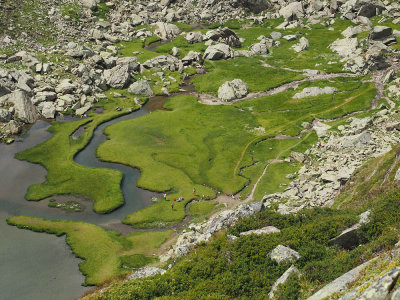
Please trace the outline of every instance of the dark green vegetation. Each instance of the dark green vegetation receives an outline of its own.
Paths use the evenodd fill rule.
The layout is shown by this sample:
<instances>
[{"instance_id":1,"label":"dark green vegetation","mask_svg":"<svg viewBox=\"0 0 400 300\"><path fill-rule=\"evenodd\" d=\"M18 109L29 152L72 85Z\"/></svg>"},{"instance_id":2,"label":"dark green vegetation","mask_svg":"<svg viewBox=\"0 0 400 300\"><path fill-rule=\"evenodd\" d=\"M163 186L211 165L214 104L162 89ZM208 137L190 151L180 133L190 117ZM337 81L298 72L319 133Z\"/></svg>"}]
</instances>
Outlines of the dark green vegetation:
<instances>
[{"instance_id":1,"label":"dark green vegetation","mask_svg":"<svg viewBox=\"0 0 400 300\"><path fill-rule=\"evenodd\" d=\"M66 242L71 248L74 254L85 260L79 265L81 272L86 276L85 285L99 285L109 278L128 273L132 271L132 268L138 268L155 261L151 254L158 248L170 237L172 231L141 233L132 233L126 236L121 236L118 232L106 231L98 226L81 222L65 221L52 221L36 218L21 216L7 219L8 224L39 232L45 232L59 236L66 235Z\"/></svg>"},{"instance_id":2,"label":"dark green vegetation","mask_svg":"<svg viewBox=\"0 0 400 300\"><path fill-rule=\"evenodd\" d=\"M53 137L41 144L16 155L18 159L25 160L43 165L48 171L45 183L30 186L26 195L26 200L40 200L56 194L76 194L88 197L94 201L94 211L101 213L109 212L122 205L124 201L120 188L120 184L122 179L122 174L118 171L110 169L91 168L85 167L74 162L73 158L78 152L86 146L92 136L94 130L99 124L124 114L139 107L134 103L133 96L125 94L127 97L117 98L109 98L98 103L99 106L104 106L105 109L103 113L99 114L92 112L88 118L72 122L54 122L52 127L49 130L54 133ZM70 136L83 125L85 129L82 134L77 139ZM116 111L115 107L120 107L123 111Z\"/></svg>"},{"instance_id":3,"label":"dark green vegetation","mask_svg":"<svg viewBox=\"0 0 400 300\"><path fill-rule=\"evenodd\" d=\"M317 208L310 210L304 210L296 215L282 215L270 210L265 210L253 217L245 219L228 230L227 234L237 235L241 232L270 225L281 229L281 233L259 236L255 235L243 236L232 242L226 241L226 234L222 233L211 243L199 245L193 253L179 261L172 270L161 276L127 282L115 283L101 295L96 293L88 299L150 299L154 297L165 299L231 299L235 298L254 299L266 299L273 283L290 267L291 263L277 264L268 257L268 253L278 245L282 244L298 251L302 257L294 265L302 272L300 277L293 276L280 290L281 299L305 299L320 287L371 258L377 253L390 249L397 243L400 218L399 191L392 187L379 195L358 200L371 210L371 222L359 229L359 234L362 238L362 245L350 251L327 245L329 240L357 221L358 215L364 210L354 209L339 210Z\"/></svg>"}]
</instances>

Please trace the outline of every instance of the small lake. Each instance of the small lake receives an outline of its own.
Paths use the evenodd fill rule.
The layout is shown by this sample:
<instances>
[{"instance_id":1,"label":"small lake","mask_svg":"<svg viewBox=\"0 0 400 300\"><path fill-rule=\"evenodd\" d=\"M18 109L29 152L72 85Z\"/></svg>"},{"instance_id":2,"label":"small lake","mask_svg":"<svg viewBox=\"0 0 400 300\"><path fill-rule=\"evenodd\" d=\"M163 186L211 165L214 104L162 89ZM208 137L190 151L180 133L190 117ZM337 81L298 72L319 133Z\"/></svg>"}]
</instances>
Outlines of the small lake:
<instances>
[{"instance_id":1,"label":"small lake","mask_svg":"<svg viewBox=\"0 0 400 300\"><path fill-rule=\"evenodd\" d=\"M117 169L124 173L124 178L121 186L125 200L125 204L110 214L100 215L93 212L91 201L70 196L50 197L61 200L77 200L87 207L83 212L68 213L62 210L48 207L48 200L37 202L31 202L23 199L29 185L44 182L47 171L41 166L15 159L14 155L19 152L32 147L50 138L51 134L46 130L52 125L43 121L37 121L27 133L10 145L0 144L0 300L47 299L65 299L76 299L89 289L80 285L85 281L78 268L79 259L74 256L65 241L65 237L58 238L54 235L33 232L28 230L21 230L15 227L7 225L6 219L12 216L24 215L49 219L64 219L87 222L124 233L131 231L130 227L121 223L122 219L129 214L151 204L151 198L158 195L152 192L137 188L136 183L140 176L140 172L136 169L117 164L101 162L95 156L96 147L107 139L103 134L104 129L111 124L124 120L133 119L160 108L166 97L154 97L140 110L105 123L96 128L92 139L85 149L76 155L75 161L85 166Z\"/></svg>"}]
</instances>

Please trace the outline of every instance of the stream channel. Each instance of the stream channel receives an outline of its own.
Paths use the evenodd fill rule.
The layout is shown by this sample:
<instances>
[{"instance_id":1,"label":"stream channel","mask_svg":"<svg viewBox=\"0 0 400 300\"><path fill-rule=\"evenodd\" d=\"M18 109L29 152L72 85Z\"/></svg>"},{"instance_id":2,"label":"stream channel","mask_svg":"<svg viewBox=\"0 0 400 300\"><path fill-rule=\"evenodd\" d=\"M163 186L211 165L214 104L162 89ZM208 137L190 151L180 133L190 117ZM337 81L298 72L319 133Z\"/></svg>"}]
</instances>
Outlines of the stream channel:
<instances>
[{"instance_id":1,"label":"stream channel","mask_svg":"<svg viewBox=\"0 0 400 300\"><path fill-rule=\"evenodd\" d=\"M44 121L37 121L30 130L10 145L0 144L0 296L0 300L49 299L67 300L76 299L90 288L82 286L85 277L79 271L78 264L81 260L75 257L66 243L64 236L60 238L49 234L37 233L7 225L6 219L12 216L21 215L51 219L63 219L86 222L102 226L107 229L128 233L132 229L120 222L124 217L151 204L151 198L158 194L138 188L136 183L140 176L139 170L127 166L99 161L96 156L96 148L107 139L103 133L105 127L120 121L137 118L145 114L161 108L167 97L157 96L152 98L139 110L104 123L97 127L89 144L75 157L75 161L85 166L117 169L124 174L121 186L125 200L125 204L114 212L103 215L93 213L91 201L71 196L60 196L50 197L59 200L77 200L87 208L82 211L71 213L55 208L48 208L48 199L38 202L25 200L24 196L29 185L44 182L47 171L42 166L15 159L14 155L19 152L32 147L50 138L51 134L46 130L52 125ZM193 88L185 82L184 90L189 91Z\"/></svg>"}]
</instances>

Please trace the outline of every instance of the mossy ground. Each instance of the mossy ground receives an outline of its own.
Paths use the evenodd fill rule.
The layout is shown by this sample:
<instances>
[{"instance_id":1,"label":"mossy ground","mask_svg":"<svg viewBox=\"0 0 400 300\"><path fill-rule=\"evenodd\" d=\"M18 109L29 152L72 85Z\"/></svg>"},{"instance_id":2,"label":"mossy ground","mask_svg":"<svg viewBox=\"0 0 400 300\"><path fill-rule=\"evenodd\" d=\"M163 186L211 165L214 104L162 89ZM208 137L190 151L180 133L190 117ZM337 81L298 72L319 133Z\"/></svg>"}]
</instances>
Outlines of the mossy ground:
<instances>
[{"instance_id":1,"label":"mossy ground","mask_svg":"<svg viewBox=\"0 0 400 300\"><path fill-rule=\"evenodd\" d=\"M121 236L118 232L106 231L98 226L82 222L65 221L63 220L53 221L30 217L22 216L18 216L6 220L11 225L39 232L45 232L59 236L66 235L66 241L76 256L85 260L79 264L81 272L86 276L85 285L98 285L110 278L132 272L132 268L138 268L155 261L152 255L156 249L170 237L172 231L140 233L132 233L126 236Z\"/></svg>"},{"instance_id":2,"label":"mossy ground","mask_svg":"<svg viewBox=\"0 0 400 300\"><path fill-rule=\"evenodd\" d=\"M16 158L43 165L47 170L46 182L30 186L26 195L26 199L35 201L59 194L76 194L88 197L94 201L93 210L99 213L105 213L113 210L122 205L124 201L120 188L120 184L122 179L122 174L118 171L111 169L91 168L80 165L74 162L74 156L87 145L91 138L94 130L97 126L106 121L127 113L126 109L137 109L138 107L134 101L133 96L125 94L128 97L116 98L111 97L107 100L103 100L97 105L105 107L104 113L99 114L92 112L88 118L72 122L54 122L49 131L54 134L50 139L35 147L17 154ZM85 130L77 139L70 137L80 126L84 126ZM116 111L115 107L120 107L123 111Z\"/></svg>"}]
</instances>

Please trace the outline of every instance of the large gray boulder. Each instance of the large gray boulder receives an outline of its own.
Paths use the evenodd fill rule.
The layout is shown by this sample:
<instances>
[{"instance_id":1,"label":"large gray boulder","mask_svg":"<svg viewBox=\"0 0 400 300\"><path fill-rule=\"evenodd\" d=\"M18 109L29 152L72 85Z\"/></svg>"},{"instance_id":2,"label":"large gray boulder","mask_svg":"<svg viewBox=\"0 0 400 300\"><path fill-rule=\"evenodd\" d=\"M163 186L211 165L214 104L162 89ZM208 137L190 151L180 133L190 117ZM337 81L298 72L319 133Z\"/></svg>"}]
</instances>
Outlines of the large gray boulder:
<instances>
[{"instance_id":1,"label":"large gray boulder","mask_svg":"<svg viewBox=\"0 0 400 300\"><path fill-rule=\"evenodd\" d=\"M337 294L346 290L347 290L349 284L358 278L361 273L369 264L375 260L375 258L353 269L339 277L327 285L322 288L306 300L314 300L327 299L334 294Z\"/></svg>"},{"instance_id":2,"label":"large gray boulder","mask_svg":"<svg viewBox=\"0 0 400 300\"><path fill-rule=\"evenodd\" d=\"M76 85L71 82L72 81L68 79L64 79L56 86L55 90L57 93L66 94L70 94L74 92L76 88Z\"/></svg>"},{"instance_id":3,"label":"large gray boulder","mask_svg":"<svg viewBox=\"0 0 400 300\"><path fill-rule=\"evenodd\" d=\"M300 254L296 251L288 247L286 247L282 245L278 245L269 255L271 259L276 261L278 263L284 262L288 261L293 262L297 261L300 257Z\"/></svg>"},{"instance_id":4,"label":"large gray boulder","mask_svg":"<svg viewBox=\"0 0 400 300\"><path fill-rule=\"evenodd\" d=\"M240 0L236 2L236 3L241 6L248 9L251 12L256 14L261 12L271 7L271 4L269 0Z\"/></svg>"},{"instance_id":5,"label":"large gray boulder","mask_svg":"<svg viewBox=\"0 0 400 300\"><path fill-rule=\"evenodd\" d=\"M126 88L129 83L131 78L129 70L129 65L127 64L123 64L125 65L118 65L113 68L109 70L105 70L104 73L104 77L107 82L108 85L113 88Z\"/></svg>"},{"instance_id":6,"label":"large gray boulder","mask_svg":"<svg viewBox=\"0 0 400 300\"><path fill-rule=\"evenodd\" d=\"M274 295L279 285L284 284L288 279L290 275L297 273L299 273L299 271L293 264L289 269L285 271L285 272L273 285L269 294L269 296L272 300L274 297Z\"/></svg>"},{"instance_id":7,"label":"large gray boulder","mask_svg":"<svg viewBox=\"0 0 400 300\"><path fill-rule=\"evenodd\" d=\"M383 26L375 26L371 32L370 33L369 38L372 40L381 40L386 38L392 35L393 30L391 27Z\"/></svg>"},{"instance_id":8,"label":"large gray boulder","mask_svg":"<svg viewBox=\"0 0 400 300\"><path fill-rule=\"evenodd\" d=\"M85 7L86 8L93 10L95 10L97 6L97 1L95 0L80 0L81 5Z\"/></svg>"},{"instance_id":9,"label":"large gray boulder","mask_svg":"<svg viewBox=\"0 0 400 300\"><path fill-rule=\"evenodd\" d=\"M10 94L7 101L14 104L15 114L16 118L21 120L26 123L33 123L38 119L38 115L36 109L36 108L31 101L30 98L26 92L19 90L17 90Z\"/></svg>"},{"instance_id":10,"label":"large gray boulder","mask_svg":"<svg viewBox=\"0 0 400 300\"><path fill-rule=\"evenodd\" d=\"M338 236L332 239L331 240L329 244L333 245L334 244L338 245L345 249L352 249L358 246L359 244L358 230L362 225L367 223L371 220L369 220L370 211L367 211L360 215L360 219L359 222L349 228L345 230Z\"/></svg>"},{"instance_id":11,"label":"large gray boulder","mask_svg":"<svg viewBox=\"0 0 400 300\"><path fill-rule=\"evenodd\" d=\"M268 46L269 46L267 42L263 41L261 41L261 42L253 44L249 49L251 53L251 55L267 55L269 52Z\"/></svg>"},{"instance_id":12,"label":"large gray boulder","mask_svg":"<svg viewBox=\"0 0 400 300\"><path fill-rule=\"evenodd\" d=\"M171 55L161 55L148 60L143 63L142 66L147 69L154 68L159 68L163 70L167 69L172 71L176 71L179 67L180 60L175 57Z\"/></svg>"},{"instance_id":13,"label":"large gray boulder","mask_svg":"<svg viewBox=\"0 0 400 300\"><path fill-rule=\"evenodd\" d=\"M8 109L0 109L0 121L1 123L5 123L9 121L10 121L11 117L11 115Z\"/></svg>"},{"instance_id":14,"label":"large gray boulder","mask_svg":"<svg viewBox=\"0 0 400 300\"><path fill-rule=\"evenodd\" d=\"M42 113L41 111L42 116L48 119L53 119L55 116L56 112L56 108L54 102L43 102L42 105Z\"/></svg>"},{"instance_id":15,"label":"large gray boulder","mask_svg":"<svg viewBox=\"0 0 400 300\"><path fill-rule=\"evenodd\" d=\"M305 88L300 92L296 93L292 98L295 99L299 99L307 97L312 97L317 96L323 94L331 94L337 91L337 88L331 87L326 87L322 88L318 87L308 87L310 88Z\"/></svg>"},{"instance_id":16,"label":"large gray boulder","mask_svg":"<svg viewBox=\"0 0 400 300\"><path fill-rule=\"evenodd\" d=\"M203 41L203 34L202 36L201 32L196 31L194 32L190 32L185 36L185 40L190 43L192 44L194 43L198 43Z\"/></svg>"},{"instance_id":17,"label":"large gray boulder","mask_svg":"<svg viewBox=\"0 0 400 300\"><path fill-rule=\"evenodd\" d=\"M374 1L363 1L363 2L361 5L357 14L359 16L361 16L369 18L373 17L377 15L380 15L385 8L384 7L382 4Z\"/></svg>"},{"instance_id":18,"label":"large gray boulder","mask_svg":"<svg viewBox=\"0 0 400 300\"><path fill-rule=\"evenodd\" d=\"M233 56L233 52L231 48L228 45L220 43L220 44L209 46L206 50L204 54L204 58L208 60L217 60L230 58Z\"/></svg>"},{"instance_id":19,"label":"large gray boulder","mask_svg":"<svg viewBox=\"0 0 400 300\"><path fill-rule=\"evenodd\" d=\"M273 226L268 226L260 229L250 230L245 232L241 232L240 235L240 236L251 235L251 234L258 235L268 234L275 233L279 233L280 231L279 229Z\"/></svg>"},{"instance_id":20,"label":"large gray boulder","mask_svg":"<svg viewBox=\"0 0 400 300\"><path fill-rule=\"evenodd\" d=\"M130 93L138 95L152 96L153 94L153 92L150 85L147 80L142 80L135 82L132 84L130 86L128 90Z\"/></svg>"},{"instance_id":21,"label":"large gray boulder","mask_svg":"<svg viewBox=\"0 0 400 300\"><path fill-rule=\"evenodd\" d=\"M309 41L305 37L301 37L298 43L292 46L292 49L296 52L298 53L308 49L309 45Z\"/></svg>"},{"instance_id":22,"label":"large gray boulder","mask_svg":"<svg viewBox=\"0 0 400 300\"><path fill-rule=\"evenodd\" d=\"M383 300L388 299L389 293L396 283L400 275L400 268L396 267L389 271L383 276L361 293L361 295L357 297L357 300L368 300L372 299L377 300ZM395 297L391 299L396 299Z\"/></svg>"},{"instance_id":23,"label":"large gray boulder","mask_svg":"<svg viewBox=\"0 0 400 300\"><path fill-rule=\"evenodd\" d=\"M356 38L347 38L345 39L338 39L333 42L329 47L331 50L337 52L340 56L347 57L351 56L355 54L358 47L358 39Z\"/></svg>"},{"instance_id":24,"label":"large gray boulder","mask_svg":"<svg viewBox=\"0 0 400 300\"><path fill-rule=\"evenodd\" d=\"M284 7L279 10L279 14L285 18L285 20L289 21L300 18L304 16L304 12L302 3L298 1L294 2L293 2Z\"/></svg>"},{"instance_id":25,"label":"large gray boulder","mask_svg":"<svg viewBox=\"0 0 400 300\"><path fill-rule=\"evenodd\" d=\"M163 40L169 40L174 38L178 36L181 32L181 31L176 25L172 24L165 23L161 22L157 22L155 25L155 34L156 34Z\"/></svg>"},{"instance_id":26,"label":"large gray boulder","mask_svg":"<svg viewBox=\"0 0 400 300\"><path fill-rule=\"evenodd\" d=\"M127 280L134 280L134 279L150 277L160 274L162 275L163 274L167 271L165 270L160 268L152 267L145 267L139 269L127 278L129 279Z\"/></svg>"},{"instance_id":27,"label":"large gray boulder","mask_svg":"<svg viewBox=\"0 0 400 300\"><path fill-rule=\"evenodd\" d=\"M240 79L233 79L235 80L225 82L218 90L218 98L225 101L232 101L232 100L241 98L245 97L248 93L248 88L246 84Z\"/></svg>"}]
</instances>

